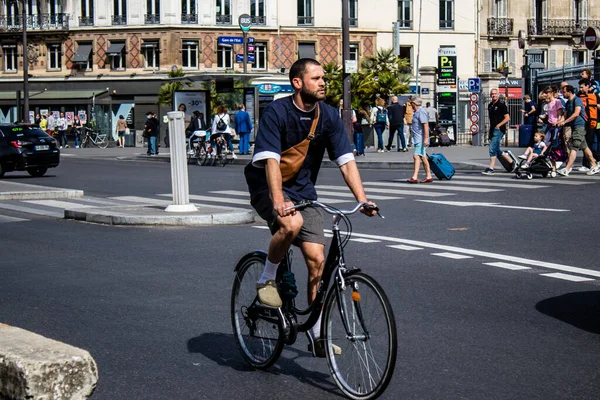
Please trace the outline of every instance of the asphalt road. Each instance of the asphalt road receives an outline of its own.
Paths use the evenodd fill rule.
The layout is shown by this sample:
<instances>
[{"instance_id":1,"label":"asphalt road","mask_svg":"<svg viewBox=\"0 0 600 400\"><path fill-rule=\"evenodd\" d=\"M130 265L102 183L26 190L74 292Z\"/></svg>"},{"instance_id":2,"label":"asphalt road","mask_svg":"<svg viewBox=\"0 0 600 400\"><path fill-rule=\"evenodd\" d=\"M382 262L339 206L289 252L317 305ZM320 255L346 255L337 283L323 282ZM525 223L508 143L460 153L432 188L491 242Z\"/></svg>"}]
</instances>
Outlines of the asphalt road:
<instances>
[{"instance_id":1,"label":"asphalt road","mask_svg":"<svg viewBox=\"0 0 600 400\"><path fill-rule=\"evenodd\" d=\"M583 184L552 184L545 180L510 182L510 175L490 177L491 183L516 187L468 185L464 182L481 182L479 174L458 174L452 182L435 182L431 189L417 188L422 193L451 193L440 197L376 193L403 198L377 201L387 219L352 217L355 239L370 239L370 243L351 241L347 248L347 262L373 275L384 286L394 308L399 334L399 350L395 376L383 399L597 399L600 388L600 285L595 218L600 214L598 180L578 178L561 181ZM94 399L310 398L340 398L323 359L313 359L306 350L306 338L286 349L278 363L267 372L250 370L242 361L231 334L229 300L234 264L245 252L267 247L269 234L255 225L202 228L129 228L102 226L42 217L3 209L0 215L24 219L0 224L3 259L0 268L0 321L87 349L98 362L100 380ZM64 158L55 176L40 179L12 173L8 178L20 182L85 190L86 196L153 196L170 191L169 164ZM201 194L227 190L245 190L241 167L228 165L224 168L190 167L190 193ZM409 178L409 171L360 171L371 188ZM325 186L344 185L337 170L324 169L317 184ZM500 190L493 192L455 191L450 188L477 187ZM301 285L304 273L298 259L294 270ZM488 205L442 205L441 201ZM516 185L529 185L542 187L528 190Z\"/></svg>"}]
</instances>

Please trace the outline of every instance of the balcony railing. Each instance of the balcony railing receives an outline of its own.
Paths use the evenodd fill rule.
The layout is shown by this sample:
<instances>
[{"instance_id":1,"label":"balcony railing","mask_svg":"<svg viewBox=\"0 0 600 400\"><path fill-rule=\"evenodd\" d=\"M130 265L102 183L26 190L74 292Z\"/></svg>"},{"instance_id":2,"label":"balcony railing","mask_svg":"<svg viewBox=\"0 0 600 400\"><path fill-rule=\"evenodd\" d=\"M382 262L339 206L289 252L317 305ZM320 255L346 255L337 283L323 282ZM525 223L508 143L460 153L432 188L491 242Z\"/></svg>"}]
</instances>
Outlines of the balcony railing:
<instances>
[{"instance_id":1,"label":"balcony railing","mask_svg":"<svg viewBox=\"0 0 600 400\"><path fill-rule=\"evenodd\" d=\"M488 18L487 23L487 31L488 35L493 36L513 36L513 30L514 20L511 18Z\"/></svg>"},{"instance_id":2,"label":"balcony railing","mask_svg":"<svg viewBox=\"0 0 600 400\"><path fill-rule=\"evenodd\" d=\"M412 29L412 20L398 20L398 25L399 29Z\"/></svg>"},{"instance_id":3,"label":"balcony railing","mask_svg":"<svg viewBox=\"0 0 600 400\"><path fill-rule=\"evenodd\" d=\"M454 29L454 20L440 20L439 23L439 28L447 30L448 29Z\"/></svg>"},{"instance_id":4,"label":"balcony railing","mask_svg":"<svg viewBox=\"0 0 600 400\"><path fill-rule=\"evenodd\" d=\"M311 16L298 16L298 25L313 25L313 17Z\"/></svg>"},{"instance_id":5,"label":"balcony railing","mask_svg":"<svg viewBox=\"0 0 600 400\"><path fill-rule=\"evenodd\" d=\"M184 24L197 24L198 22L198 15L196 14L181 14L181 23Z\"/></svg>"},{"instance_id":6,"label":"balcony railing","mask_svg":"<svg viewBox=\"0 0 600 400\"><path fill-rule=\"evenodd\" d=\"M127 16L125 15L112 15L112 25L127 25Z\"/></svg>"},{"instance_id":7,"label":"balcony railing","mask_svg":"<svg viewBox=\"0 0 600 400\"><path fill-rule=\"evenodd\" d=\"M216 17L216 24L219 25L231 25L232 23L232 17L231 15L223 14L217 14Z\"/></svg>"},{"instance_id":8,"label":"balcony railing","mask_svg":"<svg viewBox=\"0 0 600 400\"><path fill-rule=\"evenodd\" d=\"M160 14L145 14L145 24L147 25L160 24Z\"/></svg>"},{"instance_id":9,"label":"balcony railing","mask_svg":"<svg viewBox=\"0 0 600 400\"><path fill-rule=\"evenodd\" d=\"M266 17L264 16L253 16L251 17L252 21L252 25L266 25Z\"/></svg>"},{"instance_id":10,"label":"balcony railing","mask_svg":"<svg viewBox=\"0 0 600 400\"><path fill-rule=\"evenodd\" d=\"M27 30L40 30L60 31L69 29L69 14L59 13L61 14L39 14L27 15ZM0 32L15 32L22 31L23 22L21 15L14 15L12 16L0 16Z\"/></svg>"},{"instance_id":11,"label":"balcony railing","mask_svg":"<svg viewBox=\"0 0 600 400\"><path fill-rule=\"evenodd\" d=\"M528 34L534 36L547 36L551 37L558 36L571 36L574 31L584 31L588 26L592 26L596 27L600 26L600 20L587 20L565 19L543 19L539 20L535 19L528 19Z\"/></svg>"},{"instance_id":12,"label":"balcony railing","mask_svg":"<svg viewBox=\"0 0 600 400\"><path fill-rule=\"evenodd\" d=\"M79 26L93 26L94 24L94 17L92 16L80 16L79 19Z\"/></svg>"}]
</instances>

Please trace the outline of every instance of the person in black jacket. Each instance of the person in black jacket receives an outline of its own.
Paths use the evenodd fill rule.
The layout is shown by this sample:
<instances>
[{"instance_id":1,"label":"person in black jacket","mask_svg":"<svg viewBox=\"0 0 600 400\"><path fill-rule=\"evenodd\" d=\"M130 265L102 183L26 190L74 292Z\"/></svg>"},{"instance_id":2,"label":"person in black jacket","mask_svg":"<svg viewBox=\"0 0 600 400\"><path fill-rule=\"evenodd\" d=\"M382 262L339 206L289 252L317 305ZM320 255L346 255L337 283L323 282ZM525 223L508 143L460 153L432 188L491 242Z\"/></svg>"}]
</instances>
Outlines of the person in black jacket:
<instances>
[{"instance_id":1,"label":"person in black jacket","mask_svg":"<svg viewBox=\"0 0 600 400\"><path fill-rule=\"evenodd\" d=\"M393 143L393 139L396 132L398 133L398 137L397 144L398 142L397 151L399 152L401 151L406 152L408 151L404 134L404 117L405 111L403 106L399 104L397 96L392 96L392 104L388 108L388 112L390 124L389 133L388 143L386 147L387 150L390 151Z\"/></svg>"},{"instance_id":2,"label":"person in black jacket","mask_svg":"<svg viewBox=\"0 0 600 400\"><path fill-rule=\"evenodd\" d=\"M158 120L153 112L146 112L146 123L144 127L144 133L147 138L148 136L148 148L147 155L151 156L158 155L157 144L157 138L159 126Z\"/></svg>"}]
</instances>

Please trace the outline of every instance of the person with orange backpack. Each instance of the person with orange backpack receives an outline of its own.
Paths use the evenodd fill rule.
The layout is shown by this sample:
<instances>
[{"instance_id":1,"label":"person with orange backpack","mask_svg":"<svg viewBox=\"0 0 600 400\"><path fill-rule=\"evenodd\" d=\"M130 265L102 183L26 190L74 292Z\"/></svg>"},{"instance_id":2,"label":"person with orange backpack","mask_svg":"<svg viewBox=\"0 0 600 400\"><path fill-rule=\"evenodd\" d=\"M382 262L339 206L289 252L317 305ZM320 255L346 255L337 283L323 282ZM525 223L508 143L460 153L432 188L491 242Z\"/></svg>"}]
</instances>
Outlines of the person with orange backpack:
<instances>
[{"instance_id":1,"label":"person with orange backpack","mask_svg":"<svg viewBox=\"0 0 600 400\"><path fill-rule=\"evenodd\" d=\"M598 94L593 92L591 82L587 79L581 79L579 82L579 86L580 90L578 94L584 105L584 110L582 110L586 119L585 131L586 129L585 139L588 146L592 151L592 155L595 160L600 160L600 155L595 149L593 145L596 136L598 121L598 107L599 99ZM578 170L582 172L588 172L591 167L590 161L584 157L582 166Z\"/></svg>"}]
</instances>

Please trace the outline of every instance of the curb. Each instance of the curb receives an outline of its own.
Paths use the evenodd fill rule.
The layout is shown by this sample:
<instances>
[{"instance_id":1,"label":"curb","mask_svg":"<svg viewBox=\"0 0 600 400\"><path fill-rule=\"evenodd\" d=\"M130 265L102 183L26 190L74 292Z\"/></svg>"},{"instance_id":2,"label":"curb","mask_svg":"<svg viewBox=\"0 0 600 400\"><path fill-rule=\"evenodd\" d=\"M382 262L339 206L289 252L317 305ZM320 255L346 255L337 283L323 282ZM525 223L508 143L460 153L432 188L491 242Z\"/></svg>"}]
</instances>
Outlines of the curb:
<instances>
[{"instance_id":1,"label":"curb","mask_svg":"<svg viewBox=\"0 0 600 400\"><path fill-rule=\"evenodd\" d=\"M66 190L53 190L31 191L5 192L0 192L0 201L5 200L30 200L53 199L65 199L80 198L84 196L84 192L81 190Z\"/></svg>"},{"instance_id":2,"label":"curb","mask_svg":"<svg viewBox=\"0 0 600 400\"><path fill-rule=\"evenodd\" d=\"M180 213L176 214L164 212L158 215L152 215L144 214L144 210L149 210L149 207L137 207L131 208L130 212L105 209L92 210L86 209L65 209L64 214L64 218L79 221L109 225L140 226L204 226L227 225L237 225L241 224L254 223L258 216L253 210L227 212L208 214ZM139 211L136 213L131 211Z\"/></svg>"}]
</instances>

